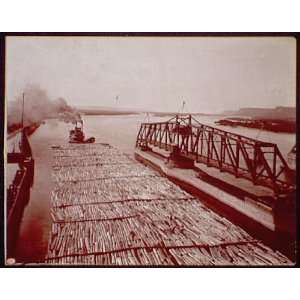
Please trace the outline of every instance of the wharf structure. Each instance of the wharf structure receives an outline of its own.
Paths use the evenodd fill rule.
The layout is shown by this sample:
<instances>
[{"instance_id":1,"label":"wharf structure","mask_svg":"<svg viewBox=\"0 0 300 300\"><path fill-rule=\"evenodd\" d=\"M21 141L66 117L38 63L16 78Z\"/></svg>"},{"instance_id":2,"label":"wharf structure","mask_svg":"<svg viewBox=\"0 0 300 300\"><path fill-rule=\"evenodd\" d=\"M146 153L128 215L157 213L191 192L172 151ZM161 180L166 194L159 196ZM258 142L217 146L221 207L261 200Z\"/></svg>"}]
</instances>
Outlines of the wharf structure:
<instances>
[{"instance_id":1,"label":"wharf structure","mask_svg":"<svg viewBox=\"0 0 300 300\"><path fill-rule=\"evenodd\" d=\"M63 144L52 146L54 161L52 173L55 184L51 197L52 228L49 236L48 251L45 261L46 264L99 265L107 266L144 265L175 265L179 266L194 265L291 265L292 261L279 252L273 250L238 226L208 208L199 199L172 182L163 174L140 163L107 144L96 143L94 144Z\"/></svg>"},{"instance_id":2,"label":"wharf structure","mask_svg":"<svg viewBox=\"0 0 300 300\"><path fill-rule=\"evenodd\" d=\"M8 183L9 185L6 192L6 257L10 258L14 257L15 246L18 236L21 221L24 210L30 199L30 190L33 185L34 177L34 160L30 144L28 139L28 135L32 134L39 125L36 124L29 127L24 127L12 135L12 137L19 141L17 148L12 151L7 153L7 161L8 167L13 167L16 171L12 182Z\"/></svg>"}]
</instances>

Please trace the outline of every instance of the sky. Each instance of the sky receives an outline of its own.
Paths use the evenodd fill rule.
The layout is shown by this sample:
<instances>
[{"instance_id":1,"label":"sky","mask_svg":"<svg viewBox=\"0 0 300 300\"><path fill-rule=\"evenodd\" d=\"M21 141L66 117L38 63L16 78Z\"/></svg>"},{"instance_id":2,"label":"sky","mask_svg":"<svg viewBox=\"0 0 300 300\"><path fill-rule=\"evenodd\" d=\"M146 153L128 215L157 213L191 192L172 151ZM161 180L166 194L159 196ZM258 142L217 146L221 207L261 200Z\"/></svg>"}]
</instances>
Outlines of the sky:
<instances>
[{"instance_id":1,"label":"sky","mask_svg":"<svg viewBox=\"0 0 300 300\"><path fill-rule=\"evenodd\" d=\"M6 52L6 101L12 101L30 84L38 85L47 91L51 100L63 96L71 106L102 106L157 111L179 111L185 100L185 112L217 113L226 110L236 110L242 107L258 107L295 106L296 100L296 39L288 37L7 37Z\"/></svg>"}]
</instances>

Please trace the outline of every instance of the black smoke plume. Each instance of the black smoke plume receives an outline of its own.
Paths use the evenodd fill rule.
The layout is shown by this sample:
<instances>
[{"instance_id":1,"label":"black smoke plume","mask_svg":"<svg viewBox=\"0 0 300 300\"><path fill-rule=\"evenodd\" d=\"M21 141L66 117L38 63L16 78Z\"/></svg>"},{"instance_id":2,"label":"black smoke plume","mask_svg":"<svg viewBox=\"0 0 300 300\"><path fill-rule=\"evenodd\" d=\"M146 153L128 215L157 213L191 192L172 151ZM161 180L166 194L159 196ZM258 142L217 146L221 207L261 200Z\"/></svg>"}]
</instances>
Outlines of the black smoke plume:
<instances>
[{"instance_id":1,"label":"black smoke plume","mask_svg":"<svg viewBox=\"0 0 300 300\"><path fill-rule=\"evenodd\" d=\"M36 85L28 85L24 90L25 99L24 112L23 116L24 120L24 126L27 126L36 123L40 122L48 118L58 118L67 122L73 122L81 118L79 113L75 109L68 105L66 100L60 97L60 98L53 100L49 99L47 92L43 89ZM21 127L22 113L22 107L23 95L21 94L13 101L8 101L7 106L7 117L8 131L13 131L17 127Z\"/></svg>"}]
</instances>

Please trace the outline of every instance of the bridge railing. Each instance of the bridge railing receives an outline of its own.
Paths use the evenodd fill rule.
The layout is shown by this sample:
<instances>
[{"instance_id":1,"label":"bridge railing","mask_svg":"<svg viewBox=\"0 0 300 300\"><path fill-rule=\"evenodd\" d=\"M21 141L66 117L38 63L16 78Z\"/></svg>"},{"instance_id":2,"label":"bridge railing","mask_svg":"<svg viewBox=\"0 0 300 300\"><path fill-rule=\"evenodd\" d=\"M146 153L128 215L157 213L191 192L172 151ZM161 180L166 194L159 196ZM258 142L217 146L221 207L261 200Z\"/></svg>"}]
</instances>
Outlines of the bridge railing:
<instances>
[{"instance_id":1,"label":"bridge railing","mask_svg":"<svg viewBox=\"0 0 300 300\"><path fill-rule=\"evenodd\" d=\"M179 150L181 156L191 159L199 163L203 163L208 166L217 168L221 171L230 173L236 176L250 180L255 184L265 186L271 188L277 193L284 192L295 188L294 184L287 182L284 173L288 166L276 144L261 141L237 134L229 132L200 123L190 115L186 116L177 116L165 122L149 123L142 123L137 136L136 147L148 147L149 145L169 151L176 145Z\"/></svg>"}]
</instances>

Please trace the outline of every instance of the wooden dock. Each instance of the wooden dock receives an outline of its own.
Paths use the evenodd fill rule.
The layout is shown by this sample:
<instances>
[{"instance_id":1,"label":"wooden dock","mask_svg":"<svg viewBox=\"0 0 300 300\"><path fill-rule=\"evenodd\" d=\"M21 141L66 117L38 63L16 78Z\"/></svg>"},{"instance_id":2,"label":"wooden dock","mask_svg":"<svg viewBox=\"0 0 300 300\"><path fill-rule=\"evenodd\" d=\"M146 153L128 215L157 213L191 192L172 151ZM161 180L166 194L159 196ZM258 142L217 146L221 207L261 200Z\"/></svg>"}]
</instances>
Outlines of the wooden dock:
<instances>
[{"instance_id":1,"label":"wooden dock","mask_svg":"<svg viewBox=\"0 0 300 300\"><path fill-rule=\"evenodd\" d=\"M158 265L204 266L215 265L289 265L293 263L280 253L267 247L261 242L253 238L242 229L208 209L201 202L155 171L138 162L107 144L95 143L97 144L66 144L53 147L54 160L52 173L55 184L51 197L52 205L51 211L52 227L49 238L48 251L45 263L50 264L60 264L117 266Z\"/></svg>"}]
</instances>

